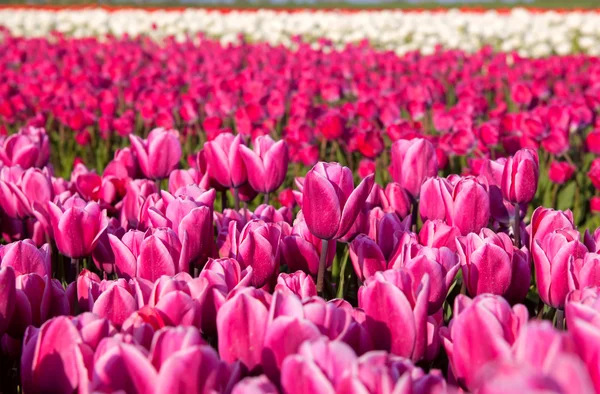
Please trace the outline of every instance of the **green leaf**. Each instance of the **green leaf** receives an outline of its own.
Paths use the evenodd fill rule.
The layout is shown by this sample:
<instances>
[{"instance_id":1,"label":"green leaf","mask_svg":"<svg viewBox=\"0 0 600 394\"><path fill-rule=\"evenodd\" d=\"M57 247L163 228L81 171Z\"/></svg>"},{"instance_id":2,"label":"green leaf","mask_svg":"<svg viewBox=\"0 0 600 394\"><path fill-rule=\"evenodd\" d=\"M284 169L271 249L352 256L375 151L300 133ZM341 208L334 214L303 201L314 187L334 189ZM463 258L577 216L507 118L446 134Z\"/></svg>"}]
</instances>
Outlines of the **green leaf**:
<instances>
[{"instance_id":1,"label":"green leaf","mask_svg":"<svg viewBox=\"0 0 600 394\"><path fill-rule=\"evenodd\" d=\"M577 188L576 182L571 182L567 184L559 191L557 199L557 209L561 210L572 209L574 208L573 204L574 204L575 193Z\"/></svg>"}]
</instances>

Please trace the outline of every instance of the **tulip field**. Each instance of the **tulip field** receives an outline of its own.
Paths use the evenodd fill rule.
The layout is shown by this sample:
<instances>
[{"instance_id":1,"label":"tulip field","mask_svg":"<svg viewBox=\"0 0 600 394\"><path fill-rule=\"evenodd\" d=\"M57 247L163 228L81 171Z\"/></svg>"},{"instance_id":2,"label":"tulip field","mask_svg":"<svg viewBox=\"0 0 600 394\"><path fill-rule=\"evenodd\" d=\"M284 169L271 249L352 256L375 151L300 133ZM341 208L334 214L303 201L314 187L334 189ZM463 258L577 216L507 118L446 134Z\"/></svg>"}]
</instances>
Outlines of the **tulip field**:
<instances>
[{"instance_id":1,"label":"tulip field","mask_svg":"<svg viewBox=\"0 0 600 394\"><path fill-rule=\"evenodd\" d=\"M250 11L0 8L0 311L0 393L253 394L575 394L600 393L600 11L495 11Z\"/></svg>"}]
</instances>

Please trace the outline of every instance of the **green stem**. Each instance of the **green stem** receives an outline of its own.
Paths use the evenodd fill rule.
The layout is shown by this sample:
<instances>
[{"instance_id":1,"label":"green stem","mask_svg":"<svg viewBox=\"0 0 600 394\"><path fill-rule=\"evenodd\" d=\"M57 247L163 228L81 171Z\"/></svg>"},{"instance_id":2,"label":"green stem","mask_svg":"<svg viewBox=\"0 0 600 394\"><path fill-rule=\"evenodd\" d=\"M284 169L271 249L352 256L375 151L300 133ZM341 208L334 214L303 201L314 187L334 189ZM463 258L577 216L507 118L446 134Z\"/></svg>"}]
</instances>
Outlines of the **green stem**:
<instances>
[{"instance_id":1,"label":"green stem","mask_svg":"<svg viewBox=\"0 0 600 394\"><path fill-rule=\"evenodd\" d=\"M322 241L322 247L319 265L317 279L317 283L316 285L318 294L323 296L324 277L327 258L328 252L329 241L324 239Z\"/></svg>"},{"instance_id":2,"label":"green stem","mask_svg":"<svg viewBox=\"0 0 600 394\"><path fill-rule=\"evenodd\" d=\"M514 238L515 246L520 249L521 248L520 229L520 208L519 204L515 204L515 216L513 224Z\"/></svg>"}]
</instances>

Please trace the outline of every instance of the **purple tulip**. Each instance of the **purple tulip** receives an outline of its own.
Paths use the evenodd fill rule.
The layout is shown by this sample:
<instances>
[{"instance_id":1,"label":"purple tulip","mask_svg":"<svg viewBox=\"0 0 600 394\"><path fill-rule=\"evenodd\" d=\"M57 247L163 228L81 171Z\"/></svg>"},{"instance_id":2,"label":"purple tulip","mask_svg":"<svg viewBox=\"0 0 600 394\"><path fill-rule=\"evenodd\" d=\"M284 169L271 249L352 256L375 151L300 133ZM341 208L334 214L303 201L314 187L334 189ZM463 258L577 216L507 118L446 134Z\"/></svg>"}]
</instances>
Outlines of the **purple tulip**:
<instances>
[{"instance_id":1,"label":"purple tulip","mask_svg":"<svg viewBox=\"0 0 600 394\"><path fill-rule=\"evenodd\" d=\"M210 141L205 144L205 150L206 160L208 164L208 174L216 180L221 185L226 188L238 188L247 182L248 176L246 168L241 152L242 141L240 135L236 136L230 133L221 133L214 140Z\"/></svg>"}]
</instances>

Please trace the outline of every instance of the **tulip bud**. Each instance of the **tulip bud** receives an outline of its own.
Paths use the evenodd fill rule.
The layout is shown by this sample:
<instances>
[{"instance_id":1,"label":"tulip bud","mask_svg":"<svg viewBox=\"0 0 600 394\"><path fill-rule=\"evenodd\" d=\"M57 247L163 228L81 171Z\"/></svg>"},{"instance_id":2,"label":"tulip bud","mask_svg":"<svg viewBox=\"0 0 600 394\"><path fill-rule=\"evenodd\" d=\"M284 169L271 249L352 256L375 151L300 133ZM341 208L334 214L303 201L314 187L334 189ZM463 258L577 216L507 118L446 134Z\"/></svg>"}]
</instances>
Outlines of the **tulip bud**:
<instances>
[{"instance_id":1,"label":"tulip bud","mask_svg":"<svg viewBox=\"0 0 600 394\"><path fill-rule=\"evenodd\" d=\"M510 356L511 348L528 319L527 309L522 305L517 305L511 309L510 305L502 297L485 294L477 297L472 300L460 294L455 301L453 318L449 327L441 327L440 334L445 348L449 358L451 371L459 384L470 390L476 387L476 378L487 363Z\"/></svg>"},{"instance_id":2,"label":"tulip bud","mask_svg":"<svg viewBox=\"0 0 600 394\"><path fill-rule=\"evenodd\" d=\"M501 186L503 197L507 200L514 204L529 204L533 199L537 190L539 174L539 160L536 152L529 149L523 149L518 151L515 155L507 159L504 169Z\"/></svg>"},{"instance_id":3,"label":"tulip bud","mask_svg":"<svg viewBox=\"0 0 600 394\"><path fill-rule=\"evenodd\" d=\"M48 210L55 240L59 251L66 256L77 259L90 255L94 249L100 237L106 229L107 221L98 204L94 202L87 202L75 196L65 201L64 204L55 204L51 202L48 203Z\"/></svg>"},{"instance_id":4,"label":"tulip bud","mask_svg":"<svg viewBox=\"0 0 600 394\"><path fill-rule=\"evenodd\" d=\"M341 238L347 233L360 211L372 188L374 180L372 175L364 179L355 190L354 186L353 177L351 172L347 167L343 167L337 163L329 163L319 162L307 174L304 180L302 206L306 223L310 231L318 238L328 240Z\"/></svg>"},{"instance_id":5,"label":"tulip bud","mask_svg":"<svg viewBox=\"0 0 600 394\"><path fill-rule=\"evenodd\" d=\"M206 143L205 148L205 154L208 167L208 174L216 180L221 185L227 188L231 187L238 188L248 181L247 172L241 153L241 136L235 136L230 133L224 133L218 135L214 140Z\"/></svg>"},{"instance_id":6,"label":"tulip bud","mask_svg":"<svg viewBox=\"0 0 600 394\"><path fill-rule=\"evenodd\" d=\"M421 191L421 186L426 178L436 176L438 170L437 159L434 147L432 143L424 139L418 138L411 140L398 140L392 145L391 152L392 157L390 171L392 178L406 190L413 199L418 199Z\"/></svg>"},{"instance_id":7,"label":"tulip bud","mask_svg":"<svg viewBox=\"0 0 600 394\"><path fill-rule=\"evenodd\" d=\"M466 283L469 294L473 296L485 293L500 295L513 303L521 302L527 294L530 283L530 272L529 253L526 248L519 250L514 247L508 235L501 233L495 233L488 229L484 229L478 234L472 233L464 237L459 237L456 241L457 249L461 262L463 277Z\"/></svg>"},{"instance_id":8,"label":"tulip bud","mask_svg":"<svg viewBox=\"0 0 600 394\"><path fill-rule=\"evenodd\" d=\"M269 193L273 192L279 188L286 177L289 159L287 146L284 140L276 142L269 136L260 136L254 142L254 152L245 146L240 145L240 153L246 167L248 175L248 181L254 190L261 193Z\"/></svg>"},{"instance_id":9,"label":"tulip bud","mask_svg":"<svg viewBox=\"0 0 600 394\"><path fill-rule=\"evenodd\" d=\"M575 172L575 167L567 162L561 162L553 161L550 165L548 172L548 176L551 181L556 184L563 184L573 177L572 176Z\"/></svg>"},{"instance_id":10,"label":"tulip bud","mask_svg":"<svg viewBox=\"0 0 600 394\"><path fill-rule=\"evenodd\" d=\"M587 248L578 239L579 233L575 232L575 234L562 230L557 230L545 236L543 240L537 239L533 241L532 251L531 251L535 268L535 274L539 295L543 302L556 308L564 308L565 300L568 293L573 287L575 271L582 265L581 261L587 252Z\"/></svg>"},{"instance_id":11,"label":"tulip bud","mask_svg":"<svg viewBox=\"0 0 600 394\"><path fill-rule=\"evenodd\" d=\"M151 131L146 140L134 135L130 135L130 139L133 151L136 155L142 172L147 178L154 179L162 179L168 177L172 170L176 168L181 158L182 152L179 140L179 133L174 130L169 130L162 128L158 128Z\"/></svg>"}]
</instances>

